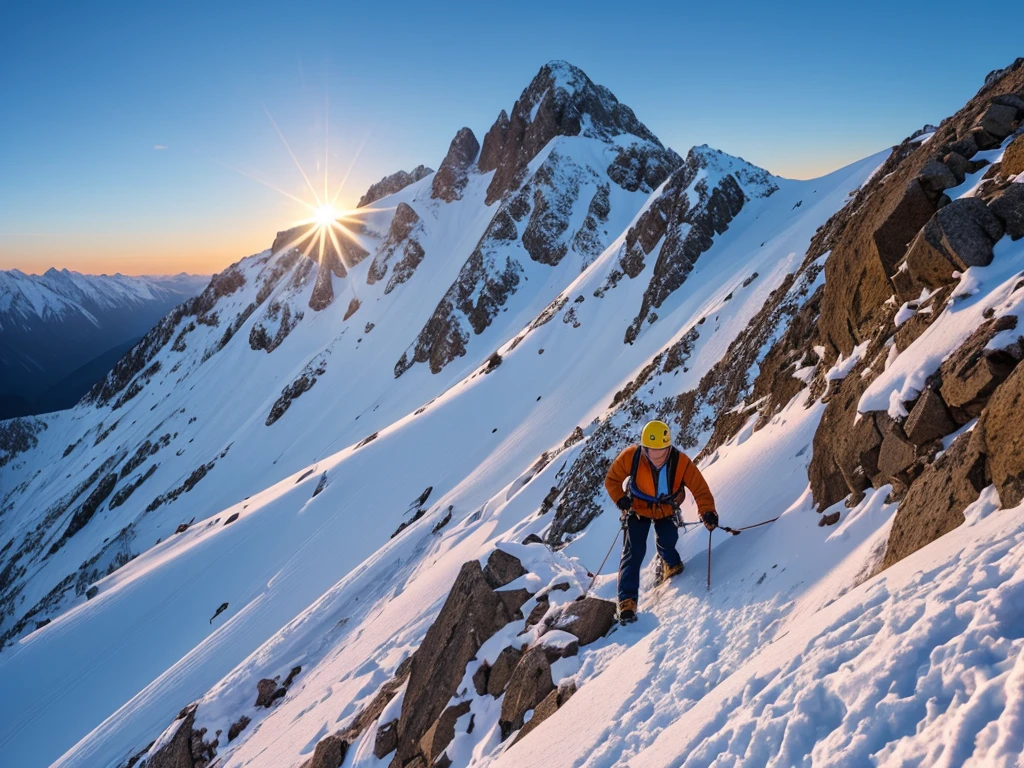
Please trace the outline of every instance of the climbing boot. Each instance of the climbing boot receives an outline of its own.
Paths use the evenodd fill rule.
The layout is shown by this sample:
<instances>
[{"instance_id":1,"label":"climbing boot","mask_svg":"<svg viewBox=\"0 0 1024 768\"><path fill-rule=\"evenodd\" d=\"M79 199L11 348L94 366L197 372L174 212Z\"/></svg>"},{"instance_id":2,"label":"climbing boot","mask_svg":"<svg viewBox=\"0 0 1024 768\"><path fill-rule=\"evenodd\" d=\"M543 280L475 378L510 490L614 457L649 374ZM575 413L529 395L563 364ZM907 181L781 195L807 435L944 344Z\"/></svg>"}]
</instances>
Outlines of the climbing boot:
<instances>
[{"instance_id":1,"label":"climbing boot","mask_svg":"<svg viewBox=\"0 0 1024 768\"><path fill-rule=\"evenodd\" d=\"M617 616L619 623L623 625L637 621L637 612L636 614L637 605L636 600L630 599L619 601Z\"/></svg>"},{"instance_id":2,"label":"climbing boot","mask_svg":"<svg viewBox=\"0 0 1024 768\"><path fill-rule=\"evenodd\" d=\"M663 562L662 567L662 581L667 580L672 577L682 573L684 569L684 564L680 561L677 565L671 566Z\"/></svg>"}]
</instances>

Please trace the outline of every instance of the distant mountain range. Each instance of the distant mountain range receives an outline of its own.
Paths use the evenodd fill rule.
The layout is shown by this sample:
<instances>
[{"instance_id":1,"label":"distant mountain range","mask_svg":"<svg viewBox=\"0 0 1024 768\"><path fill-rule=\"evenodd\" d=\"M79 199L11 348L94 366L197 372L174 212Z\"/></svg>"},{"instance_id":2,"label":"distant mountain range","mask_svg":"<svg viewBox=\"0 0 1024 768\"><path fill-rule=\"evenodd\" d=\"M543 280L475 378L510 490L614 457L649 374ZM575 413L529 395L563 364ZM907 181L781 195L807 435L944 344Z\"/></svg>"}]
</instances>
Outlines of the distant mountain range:
<instances>
[{"instance_id":1,"label":"distant mountain range","mask_svg":"<svg viewBox=\"0 0 1024 768\"><path fill-rule=\"evenodd\" d=\"M73 406L92 384L103 377L123 354L175 305L199 293L209 281L208 276L182 274L167 276L88 275L52 268L42 275L30 275L18 270L0 271L0 419L50 412Z\"/></svg>"}]
</instances>

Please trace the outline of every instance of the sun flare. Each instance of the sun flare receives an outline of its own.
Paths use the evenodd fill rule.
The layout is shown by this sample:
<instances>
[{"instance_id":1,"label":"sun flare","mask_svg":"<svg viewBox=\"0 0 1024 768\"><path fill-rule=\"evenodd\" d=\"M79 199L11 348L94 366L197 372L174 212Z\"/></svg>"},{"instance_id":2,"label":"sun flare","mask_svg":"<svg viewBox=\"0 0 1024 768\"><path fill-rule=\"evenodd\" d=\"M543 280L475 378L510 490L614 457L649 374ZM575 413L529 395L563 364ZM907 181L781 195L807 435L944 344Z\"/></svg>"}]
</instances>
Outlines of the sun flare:
<instances>
[{"instance_id":1,"label":"sun flare","mask_svg":"<svg viewBox=\"0 0 1024 768\"><path fill-rule=\"evenodd\" d=\"M334 208L332 204L327 203L319 206L314 210L314 219L318 226L325 227L330 225L338 220L342 216L342 212Z\"/></svg>"}]
</instances>

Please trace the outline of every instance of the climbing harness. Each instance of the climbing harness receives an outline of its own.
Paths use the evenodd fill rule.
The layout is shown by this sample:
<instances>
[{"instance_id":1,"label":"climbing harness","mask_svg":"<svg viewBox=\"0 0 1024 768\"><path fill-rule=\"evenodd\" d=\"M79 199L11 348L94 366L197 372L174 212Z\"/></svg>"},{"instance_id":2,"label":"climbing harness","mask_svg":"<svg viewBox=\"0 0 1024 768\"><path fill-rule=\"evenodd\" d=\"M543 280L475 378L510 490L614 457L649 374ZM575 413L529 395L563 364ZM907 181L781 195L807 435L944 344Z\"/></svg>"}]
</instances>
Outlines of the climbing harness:
<instances>
[{"instance_id":1,"label":"climbing harness","mask_svg":"<svg viewBox=\"0 0 1024 768\"><path fill-rule=\"evenodd\" d=\"M674 509L677 527L682 527L681 515L678 510L681 495L685 495L685 489L681 488L677 491L659 496L651 496L642 491L637 484L637 476L643 449L638 447L633 454L628 490L630 497L644 501L657 507L664 505L669 505ZM679 451L672 446L664 468L670 489L674 482L679 458ZM657 490L657 474L653 472L653 464L651 473L654 477L655 486Z\"/></svg>"}]
</instances>

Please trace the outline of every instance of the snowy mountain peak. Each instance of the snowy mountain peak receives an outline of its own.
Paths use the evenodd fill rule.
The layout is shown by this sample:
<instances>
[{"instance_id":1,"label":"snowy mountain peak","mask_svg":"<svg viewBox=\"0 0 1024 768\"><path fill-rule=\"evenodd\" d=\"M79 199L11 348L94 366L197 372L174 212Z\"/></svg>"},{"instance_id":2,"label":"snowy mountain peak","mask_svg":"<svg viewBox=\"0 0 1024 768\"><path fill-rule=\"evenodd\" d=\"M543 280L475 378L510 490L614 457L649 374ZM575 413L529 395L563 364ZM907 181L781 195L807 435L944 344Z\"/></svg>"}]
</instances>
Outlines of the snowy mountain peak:
<instances>
[{"instance_id":1,"label":"snowy mountain peak","mask_svg":"<svg viewBox=\"0 0 1024 768\"><path fill-rule=\"evenodd\" d=\"M509 115L503 110L485 136L478 165L482 172L496 171L487 190L486 203L491 204L512 188L519 173L557 136L584 136L617 145L619 156L615 163L624 168L641 167L641 176L624 172L612 179L631 191L649 183L649 177L655 177L664 169L666 173L679 164L678 155L665 148L653 133L639 121L629 107L619 102L608 88L594 84L583 71L565 62L555 61L543 66L515 103ZM653 167L650 173L644 173L648 164Z\"/></svg>"},{"instance_id":2,"label":"snowy mountain peak","mask_svg":"<svg viewBox=\"0 0 1024 768\"><path fill-rule=\"evenodd\" d=\"M689 151L682 167L676 174L681 175L680 182L683 186L689 186L700 171L706 171L709 177L715 180L731 174L749 197L758 197L767 196L778 189L776 178L766 170L752 164L740 157L731 155L705 144L692 147Z\"/></svg>"}]
</instances>

